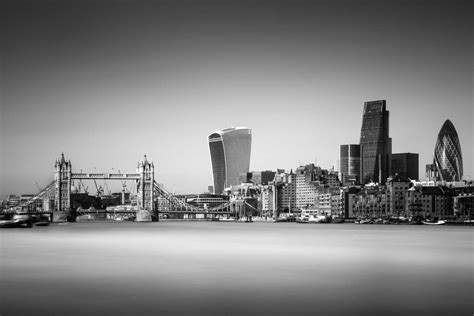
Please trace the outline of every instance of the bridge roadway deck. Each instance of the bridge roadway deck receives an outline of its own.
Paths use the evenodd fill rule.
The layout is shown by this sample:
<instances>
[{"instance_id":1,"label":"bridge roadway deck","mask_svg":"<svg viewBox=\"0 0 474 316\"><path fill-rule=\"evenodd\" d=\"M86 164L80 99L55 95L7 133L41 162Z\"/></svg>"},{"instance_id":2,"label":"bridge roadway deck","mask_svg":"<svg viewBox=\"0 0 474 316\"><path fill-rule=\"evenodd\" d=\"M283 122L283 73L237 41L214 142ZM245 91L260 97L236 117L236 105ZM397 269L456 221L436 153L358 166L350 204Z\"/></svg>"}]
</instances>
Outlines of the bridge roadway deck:
<instances>
[{"instance_id":1,"label":"bridge roadway deck","mask_svg":"<svg viewBox=\"0 0 474 316\"><path fill-rule=\"evenodd\" d=\"M72 173L71 175L71 179L100 179L121 180L139 180L140 178L140 174L121 174L99 173Z\"/></svg>"},{"instance_id":2,"label":"bridge roadway deck","mask_svg":"<svg viewBox=\"0 0 474 316\"><path fill-rule=\"evenodd\" d=\"M214 215L225 214L225 215L230 214L234 214L234 212L224 211L223 212L217 211L201 211L197 212L193 211L157 211L157 213L166 214L210 214ZM125 210L108 211L106 210L94 210L86 211L88 210L83 210L81 211L76 211L76 215L96 214L99 213L104 214L102 213L111 214L133 214L137 212L138 211L132 210L127 211ZM34 215L49 215L54 213L50 211L48 212L31 212L25 213L23 214Z\"/></svg>"}]
</instances>

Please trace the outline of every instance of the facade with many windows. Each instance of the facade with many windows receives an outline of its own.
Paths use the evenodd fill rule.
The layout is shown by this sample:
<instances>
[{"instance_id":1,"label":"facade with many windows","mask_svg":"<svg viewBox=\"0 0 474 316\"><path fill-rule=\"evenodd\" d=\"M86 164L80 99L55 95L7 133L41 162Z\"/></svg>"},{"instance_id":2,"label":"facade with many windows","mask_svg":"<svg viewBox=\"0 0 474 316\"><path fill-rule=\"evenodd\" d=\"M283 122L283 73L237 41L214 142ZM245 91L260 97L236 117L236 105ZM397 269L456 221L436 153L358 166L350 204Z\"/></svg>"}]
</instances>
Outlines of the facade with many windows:
<instances>
[{"instance_id":1,"label":"facade with many windows","mask_svg":"<svg viewBox=\"0 0 474 316\"><path fill-rule=\"evenodd\" d=\"M406 216L406 193L409 188L411 183L408 179L401 176L397 174L398 175L388 178L386 185L387 194L386 192L387 200L388 212L390 215L401 216Z\"/></svg>"},{"instance_id":2,"label":"facade with many windows","mask_svg":"<svg viewBox=\"0 0 474 316\"><path fill-rule=\"evenodd\" d=\"M228 128L211 133L208 137L213 174L214 184L214 194L222 194L225 188L230 186L239 184L239 173L248 172L250 167L251 139L251 130L244 127L238 127L236 128Z\"/></svg>"},{"instance_id":3,"label":"facade with many windows","mask_svg":"<svg viewBox=\"0 0 474 316\"><path fill-rule=\"evenodd\" d=\"M391 138L389 138L389 111L386 110L386 100L375 101L365 102L361 131L360 142L361 165L360 172L360 180L362 184L373 182L384 184L391 173Z\"/></svg>"},{"instance_id":4,"label":"facade with many windows","mask_svg":"<svg viewBox=\"0 0 474 316\"><path fill-rule=\"evenodd\" d=\"M448 118L443 125L438 135L435 146L433 164L435 167L437 172L438 180L447 181L461 181L463 174L463 163L460 142L455 128L451 121Z\"/></svg>"},{"instance_id":5,"label":"facade with many windows","mask_svg":"<svg viewBox=\"0 0 474 316\"><path fill-rule=\"evenodd\" d=\"M351 184L353 185L359 183L360 171L360 144L348 144L346 145L340 145L340 164L341 182L346 185L347 184Z\"/></svg>"}]
</instances>

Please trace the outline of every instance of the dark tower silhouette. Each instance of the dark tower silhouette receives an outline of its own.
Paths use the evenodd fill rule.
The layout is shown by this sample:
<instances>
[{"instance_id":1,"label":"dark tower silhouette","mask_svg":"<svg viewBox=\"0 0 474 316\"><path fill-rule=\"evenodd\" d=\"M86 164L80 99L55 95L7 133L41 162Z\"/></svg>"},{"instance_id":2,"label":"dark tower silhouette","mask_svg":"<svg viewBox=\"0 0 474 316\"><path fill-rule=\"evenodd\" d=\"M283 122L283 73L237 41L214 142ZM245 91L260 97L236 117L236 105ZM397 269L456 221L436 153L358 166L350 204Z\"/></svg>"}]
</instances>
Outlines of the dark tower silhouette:
<instances>
[{"instance_id":1,"label":"dark tower silhouette","mask_svg":"<svg viewBox=\"0 0 474 316\"><path fill-rule=\"evenodd\" d=\"M377 101L365 102L362 124L360 142L361 163L360 172L360 181L364 184L372 181L381 183L385 183L387 178L390 174L391 170L391 138L389 138L389 113L386 109L386 100L379 100Z\"/></svg>"}]
</instances>

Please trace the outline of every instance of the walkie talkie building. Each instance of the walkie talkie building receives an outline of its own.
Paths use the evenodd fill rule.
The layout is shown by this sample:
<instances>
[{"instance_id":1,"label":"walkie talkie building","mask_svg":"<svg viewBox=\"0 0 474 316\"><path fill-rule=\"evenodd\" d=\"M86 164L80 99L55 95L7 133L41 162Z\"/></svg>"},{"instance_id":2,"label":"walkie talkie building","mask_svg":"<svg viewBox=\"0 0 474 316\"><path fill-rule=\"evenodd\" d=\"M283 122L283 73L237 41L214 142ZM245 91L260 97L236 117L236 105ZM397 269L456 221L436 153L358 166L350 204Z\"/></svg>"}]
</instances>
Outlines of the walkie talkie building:
<instances>
[{"instance_id":1,"label":"walkie talkie building","mask_svg":"<svg viewBox=\"0 0 474 316\"><path fill-rule=\"evenodd\" d=\"M250 166L251 140L251 129L244 127L238 127L236 128L229 128L213 132L208 137L213 174L214 182L214 194L221 194L226 187L239 184L239 173L245 172L249 172Z\"/></svg>"},{"instance_id":2,"label":"walkie talkie building","mask_svg":"<svg viewBox=\"0 0 474 316\"><path fill-rule=\"evenodd\" d=\"M460 142L455 128L451 121L448 118L443 125L438 135L434 151L434 159L433 163L438 172L438 176L440 180L449 181L461 181L463 174L463 163Z\"/></svg>"}]
</instances>

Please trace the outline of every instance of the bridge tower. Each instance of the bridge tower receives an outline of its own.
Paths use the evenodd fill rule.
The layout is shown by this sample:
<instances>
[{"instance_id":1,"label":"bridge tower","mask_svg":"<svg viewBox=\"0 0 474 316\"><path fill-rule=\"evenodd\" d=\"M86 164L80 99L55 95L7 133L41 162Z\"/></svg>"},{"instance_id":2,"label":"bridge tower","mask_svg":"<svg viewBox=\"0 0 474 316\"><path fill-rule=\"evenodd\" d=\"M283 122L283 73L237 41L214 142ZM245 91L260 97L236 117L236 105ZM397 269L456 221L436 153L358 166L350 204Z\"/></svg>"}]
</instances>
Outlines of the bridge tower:
<instances>
[{"instance_id":1,"label":"bridge tower","mask_svg":"<svg viewBox=\"0 0 474 316\"><path fill-rule=\"evenodd\" d=\"M137 172L139 175L139 180L137 180L137 192L138 206L142 209L150 211L154 211L154 166L153 162L148 161L145 154L143 161L138 163Z\"/></svg>"},{"instance_id":2,"label":"bridge tower","mask_svg":"<svg viewBox=\"0 0 474 316\"><path fill-rule=\"evenodd\" d=\"M54 179L55 181L55 210L60 211L65 211L70 209L71 182L71 178L72 168L70 160L66 161L62 152L61 158L56 160L55 165Z\"/></svg>"}]
</instances>

